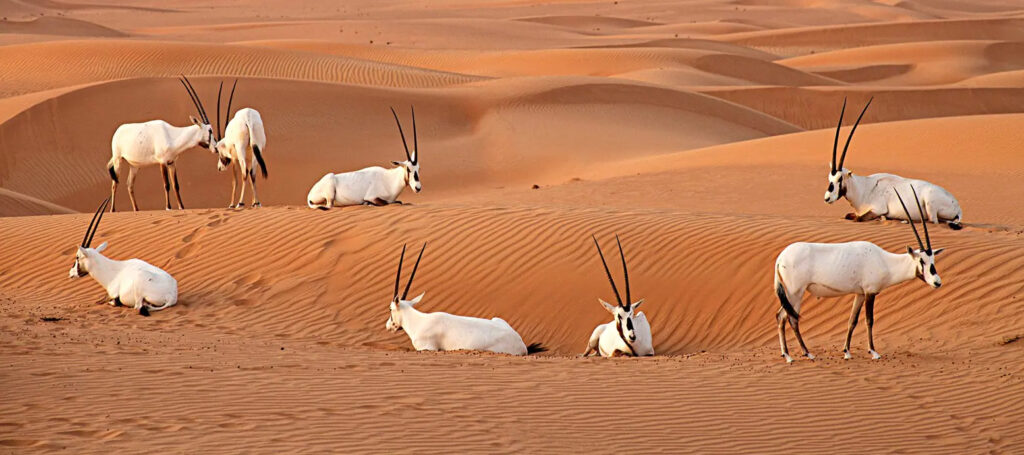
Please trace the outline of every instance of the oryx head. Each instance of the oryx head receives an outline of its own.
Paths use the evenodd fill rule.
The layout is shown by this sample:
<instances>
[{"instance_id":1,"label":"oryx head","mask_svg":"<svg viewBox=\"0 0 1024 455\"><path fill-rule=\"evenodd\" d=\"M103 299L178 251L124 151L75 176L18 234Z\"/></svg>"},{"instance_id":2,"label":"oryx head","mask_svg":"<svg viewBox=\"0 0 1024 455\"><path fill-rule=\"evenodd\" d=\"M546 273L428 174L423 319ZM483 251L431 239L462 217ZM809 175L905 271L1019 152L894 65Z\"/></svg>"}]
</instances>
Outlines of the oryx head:
<instances>
[{"instance_id":1,"label":"oryx head","mask_svg":"<svg viewBox=\"0 0 1024 455\"><path fill-rule=\"evenodd\" d=\"M915 227L914 222L901 196L897 190L893 188L902 206L908 222L911 226L919 245L919 249L915 250L908 246L907 253L915 260L917 277L934 288L939 288L942 284L941 279L936 270L935 265L935 257L944 250L944 247L933 251L928 232L927 222L914 187L911 184L911 187L920 216L925 236L925 242L923 242Z\"/></svg>"},{"instance_id":2,"label":"oryx head","mask_svg":"<svg viewBox=\"0 0 1024 455\"><path fill-rule=\"evenodd\" d=\"M828 176L829 184L824 196L825 202L830 204L845 196L846 192L845 180L846 182L853 173L844 167L845 158L853 135L862 118L873 98L871 98L865 106L852 129L847 139L840 160L836 160L838 141L846 105L846 99L844 99L843 109L840 116L835 136L833 148L832 159L830 163L830 172Z\"/></svg>"},{"instance_id":3,"label":"oryx head","mask_svg":"<svg viewBox=\"0 0 1024 455\"><path fill-rule=\"evenodd\" d=\"M104 242L96 248L90 248L91 243L107 206L111 200L108 196L101 204L90 223L82 242L77 248L75 261L69 272L69 277L73 279L85 276L89 274L89 270L96 256L100 255L101 252L107 248L108 244Z\"/></svg>"},{"instance_id":4,"label":"oryx head","mask_svg":"<svg viewBox=\"0 0 1024 455\"><path fill-rule=\"evenodd\" d=\"M409 186L416 193L421 192L422 186L420 179L420 174L418 144L416 129L415 112L413 107L411 107L414 142L414 148L411 154L409 151L402 127L401 123L393 107L391 109L399 130L405 151L407 160L403 161L392 161L393 165L401 166L406 169L406 179Z\"/></svg>"},{"instance_id":5,"label":"oryx head","mask_svg":"<svg viewBox=\"0 0 1024 455\"><path fill-rule=\"evenodd\" d=\"M223 141L227 125L232 117L231 112L231 107L238 79L235 79L233 83L225 113L224 122L221 121L221 106L223 85L223 81L219 84L217 102L217 132L218 142L213 150L218 156L218 171L224 171L230 165L235 154L233 149L234 145L231 141Z\"/></svg>"},{"instance_id":6,"label":"oryx head","mask_svg":"<svg viewBox=\"0 0 1024 455\"><path fill-rule=\"evenodd\" d=\"M596 247L618 303L618 305L613 305L599 298L601 305L614 316L617 332L622 339L632 350L632 343L636 341L636 334L634 330L634 311L643 303L643 299L632 303L626 261L619 238L616 234L616 239L618 246L622 263L625 282L626 302L625 304L618 291L617 287L608 267L599 244L595 235L593 239ZM636 352L630 352L631 356Z\"/></svg>"},{"instance_id":7,"label":"oryx head","mask_svg":"<svg viewBox=\"0 0 1024 455\"><path fill-rule=\"evenodd\" d=\"M207 115L200 98L189 80L182 74L179 80L186 89L197 111L199 118L189 116L190 121L201 130L201 138L198 146L209 149L212 153L216 153L216 146L219 139L219 134L215 134L213 127Z\"/></svg>"},{"instance_id":8,"label":"oryx head","mask_svg":"<svg viewBox=\"0 0 1024 455\"><path fill-rule=\"evenodd\" d=\"M396 332L403 329L403 312L407 311L420 302L424 295L424 292L410 300L406 300L408 295L416 272L427 243L424 243L405 288L403 292L399 298L399 287L400 283L402 266L406 249L406 245L403 246L397 273L393 297L390 303L390 316L386 323L386 329L392 332Z\"/></svg>"}]
</instances>

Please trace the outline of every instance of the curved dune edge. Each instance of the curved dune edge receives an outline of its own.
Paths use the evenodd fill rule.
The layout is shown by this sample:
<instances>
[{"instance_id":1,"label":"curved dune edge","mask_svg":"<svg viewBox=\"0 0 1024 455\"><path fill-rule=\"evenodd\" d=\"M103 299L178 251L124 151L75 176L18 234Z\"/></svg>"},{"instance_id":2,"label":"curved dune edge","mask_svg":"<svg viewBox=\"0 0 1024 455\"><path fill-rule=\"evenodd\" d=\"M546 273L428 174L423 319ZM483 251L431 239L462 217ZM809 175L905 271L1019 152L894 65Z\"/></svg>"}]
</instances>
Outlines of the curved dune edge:
<instances>
[{"instance_id":1,"label":"curved dune edge","mask_svg":"<svg viewBox=\"0 0 1024 455\"><path fill-rule=\"evenodd\" d=\"M405 115L406 106L416 105L425 159L424 176L432 193L464 192L468 188L532 183L533 178L551 178L593 161L687 149L796 131L796 127L749 109L700 94L629 82L610 82L606 79L569 77L563 78L522 78L478 83L443 89L403 89L271 79L240 79L235 108L248 105L264 112L268 137L267 161L275 176L260 184L264 204L291 204L303 201L310 186L328 170L356 169L371 165L384 165L403 153L388 107L393 106ZM110 157L110 134L121 123L161 118L182 126L194 111L178 81L172 78L132 79L86 86L42 100L26 95L35 104L0 125L10 162L0 163L0 186L81 211L90 211L98 195L109 194L109 178L103 166ZM230 188L228 175L217 173L210 154L197 148L183 153L178 165L186 207L226 207ZM142 207L152 209L165 206L156 168L146 168L139 175L137 196ZM196 76L193 81L213 118L217 78ZM626 141L604 125L631 128L635 135ZM553 128L557 120L576 119L577 128ZM67 117L80 120L61 128L51 127ZM126 207L126 194L120 191L118 206ZM628 110L617 106L629 102ZM66 171L53 173L55 166Z\"/></svg>"}]
</instances>

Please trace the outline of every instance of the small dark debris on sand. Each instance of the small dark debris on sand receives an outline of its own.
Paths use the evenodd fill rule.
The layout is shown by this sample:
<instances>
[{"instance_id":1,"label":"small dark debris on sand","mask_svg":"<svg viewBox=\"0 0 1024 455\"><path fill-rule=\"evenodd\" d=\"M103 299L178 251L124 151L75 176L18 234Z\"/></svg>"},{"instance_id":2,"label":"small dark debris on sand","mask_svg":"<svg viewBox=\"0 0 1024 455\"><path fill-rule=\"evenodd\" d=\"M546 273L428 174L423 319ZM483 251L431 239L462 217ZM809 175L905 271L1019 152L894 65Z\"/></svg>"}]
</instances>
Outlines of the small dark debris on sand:
<instances>
[{"instance_id":1,"label":"small dark debris on sand","mask_svg":"<svg viewBox=\"0 0 1024 455\"><path fill-rule=\"evenodd\" d=\"M1003 340L999 343L1002 345L1007 345L1018 341L1024 338L1024 335L1023 335L1017 334L1019 335L1004 337Z\"/></svg>"},{"instance_id":2,"label":"small dark debris on sand","mask_svg":"<svg viewBox=\"0 0 1024 455\"><path fill-rule=\"evenodd\" d=\"M56 322L64 320L64 318L60 317L41 317L40 320L44 322Z\"/></svg>"}]
</instances>

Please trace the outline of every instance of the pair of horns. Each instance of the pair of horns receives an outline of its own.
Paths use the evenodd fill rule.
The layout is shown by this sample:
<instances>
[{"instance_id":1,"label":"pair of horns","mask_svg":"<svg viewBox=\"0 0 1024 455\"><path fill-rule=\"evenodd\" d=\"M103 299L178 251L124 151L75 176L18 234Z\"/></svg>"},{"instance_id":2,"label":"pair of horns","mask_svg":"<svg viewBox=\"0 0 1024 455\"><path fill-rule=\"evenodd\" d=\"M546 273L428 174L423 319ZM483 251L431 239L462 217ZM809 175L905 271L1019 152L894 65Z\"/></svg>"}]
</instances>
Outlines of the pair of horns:
<instances>
[{"instance_id":1,"label":"pair of horns","mask_svg":"<svg viewBox=\"0 0 1024 455\"><path fill-rule=\"evenodd\" d=\"M103 201L94 215L86 232L82 242L81 247L88 248L91 244L103 215L110 201L109 197Z\"/></svg>"},{"instance_id":2,"label":"pair of horns","mask_svg":"<svg viewBox=\"0 0 1024 455\"><path fill-rule=\"evenodd\" d=\"M196 91L186 76L182 75L179 80L188 92L199 115L201 120L206 124L212 124ZM222 132L223 130L221 122L221 106L222 92L224 84L222 80L219 85L218 92L216 118L216 133L218 139L223 137ZM230 115L234 92L237 85L237 79L235 79L232 87L227 106L226 117Z\"/></svg>"},{"instance_id":3,"label":"pair of horns","mask_svg":"<svg viewBox=\"0 0 1024 455\"><path fill-rule=\"evenodd\" d=\"M919 212L926 242L923 242L915 226L912 218L908 211L907 207L898 191L894 187L893 190L897 196L907 217L908 222L911 226L920 247L921 251L931 252L931 244L927 226L927 222L923 213L923 210L913 185L911 185L912 192Z\"/></svg>"},{"instance_id":4,"label":"pair of horns","mask_svg":"<svg viewBox=\"0 0 1024 455\"><path fill-rule=\"evenodd\" d=\"M596 247L618 303L621 308L628 308L627 305L632 303L626 261L618 234L615 235L622 263L625 282L626 302L625 304L620 295L617 287L606 262L601 248L595 236L592 236Z\"/></svg>"},{"instance_id":5,"label":"pair of horns","mask_svg":"<svg viewBox=\"0 0 1024 455\"><path fill-rule=\"evenodd\" d=\"M839 135L847 102L846 97L844 100L843 109L840 116L835 136L831 163L833 173L842 169L844 164L848 149L854 133L868 107L873 99L873 96L865 106L853 127L847 139L841 156L838 162L838 167L836 159Z\"/></svg>"},{"instance_id":6,"label":"pair of horns","mask_svg":"<svg viewBox=\"0 0 1024 455\"><path fill-rule=\"evenodd\" d=\"M413 154L410 153L402 127L402 125L393 107L391 107L391 112L392 112L400 133L407 158L411 163L416 164L418 161L419 156L418 149L418 142L416 130L415 112L413 106L411 106L412 124L413 128L414 144Z\"/></svg>"},{"instance_id":7,"label":"pair of horns","mask_svg":"<svg viewBox=\"0 0 1024 455\"><path fill-rule=\"evenodd\" d=\"M401 296L401 300L406 300L408 295L421 259L422 259L423 253L425 249L426 243L424 243L423 247L422 247L406 286ZM397 303L399 295L399 290L402 267L407 246L404 243L397 272L393 300Z\"/></svg>"}]
</instances>

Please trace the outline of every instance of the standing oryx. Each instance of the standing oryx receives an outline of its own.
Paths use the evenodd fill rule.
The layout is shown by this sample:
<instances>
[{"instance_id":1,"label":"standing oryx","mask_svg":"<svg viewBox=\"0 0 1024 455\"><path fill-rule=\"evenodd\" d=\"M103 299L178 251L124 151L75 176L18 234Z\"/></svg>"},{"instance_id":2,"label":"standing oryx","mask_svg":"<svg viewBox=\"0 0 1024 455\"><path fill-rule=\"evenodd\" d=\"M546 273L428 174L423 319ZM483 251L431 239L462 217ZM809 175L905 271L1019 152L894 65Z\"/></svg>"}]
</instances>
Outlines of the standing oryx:
<instances>
[{"instance_id":1,"label":"standing oryx","mask_svg":"<svg viewBox=\"0 0 1024 455\"><path fill-rule=\"evenodd\" d=\"M107 165L112 182L110 210L115 211L117 186L119 182L119 169L121 161L127 161L130 167L126 184L133 210L139 210L134 195L135 176L138 168L158 164L160 165L164 182L166 209L171 210L170 191L172 181L179 209L183 209L175 164L176 159L184 151L197 145L215 152L216 140L213 129L198 95L188 79L182 76L180 81L188 92L201 118L189 117L193 125L185 127L175 127L162 120L154 120L143 123L124 124L117 128L111 142L112 156Z\"/></svg>"},{"instance_id":2,"label":"standing oryx","mask_svg":"<svg viewBox=\"0 0 1024 455\"><path fill-rule=\"evenodd\" d=\"M369 167L356 171L338 174L329 173L322 177L312 188L307 197L308 207L326 210L333 206L345 206L362 204L381 206L393 203L402 204L397 199L407 184L414 192L419 193L422 188L419 172L419 158L414 107L412 111L412 121L414 141L414 149L410 154L401 124L394 109L391 109L401 136L407 159L401 162L391 161L398 167L387 169L377 166Z\"/></svg>"},{"instance_id":3,"label":"standing oryx","mask_svg":"<svg viewBox=\"0 0 1024 455\"><path fill-rule=\"evenodd\" d=\"M70 278L74 279L88 275L104 287L110 300L110 304L116 306L128 305L138 310L141 315L149 316L149 310L161 310L176 304L178 294L176 280L166 272L139 259L131 259L122 261L110 259L101 254L108 244L104 242L95 249L90 247L106 207L110 201L109 197L102 203L91 221L81 245L77 249L75 262L69 273Z\"/></svg>"},{"instance_id":4,"label":"standing oryx","mask_svg":"<svg viewBox=\"0 0 1024 455\"><path fill-rule=\"evenodd\" d=\"M935 258L943 249L932 250L927 223L922 223L926 242L922 242L913 221L909 220L919 246L917 251L908 246L905 254L890 253L870 242L855 242L832 244L799 242L790 245L781 252L776 261L773 286L782 306L776 315L782 355L788 362L792 362L786 343L785 324L789 321L806 356L814 360L802 339L798 324L801 302L806 290L816 297L831 297L855 294L844 350L844 358L850 359L849 344L862 307L866 306L866 315L869 351L875 360L881 357L874 349L873 339L874 305L876 296L883 290L916 277L934 288L939 288L942 283L935 267ZM898 192L894 190L908 220L912 218ZM919 213L923 212L915 189L911 186Z\"/></svg>"},{"instance_id":5,"label":"standing oryx","mask_svg":"<svg viewBox=\"0 0 1024 455\"><path fill-rule=\"evenodd\" d=\"M523 355L544 350L539 343L526 346L518 333L505 321L500 318L485 319L452 315L444 312L424 313L417 310L413 307L420 302L424 293L411 300L406 300L425 248L424 244L403 293L399 297L399 286L406 247L402 249L393 297L390 303L390 316L386 323L386 328L393 333L403 329L408 335L415 349L440 351L455 350L468 350L487 351L515 355Z\"/></svg>"},{"instance_id":6,"label":"standing oryx","mask_svg":"<svg viewBox=\"0 0 1024 455\"><path fill-rule=\"evenodd\" d=\"M585 357L596 351L605 357L628 356L649 356L654 355L651 330L645 314L641 312L636 314L633 313L644 301L644 299L632 303L626 262L619 238L616 234L616 239L621 257L625 281L626 303L622 300L595 235L593 239L619 305L614 306L603 300L598 299L602 306L613 315L614 321L597 326L590 337L586 351L581 355Z\"/></svg>"},{"instance_id":7,"label":"standing oryx","mask_svg":"<svg viewBox=\"0 0 1024 455\"><path fill-rule=\"evenodd\" d=\"M232 193L228 208L244 207L244 188L248 179L252 192L251 203L253 207L261 206L256 193L255 183L256 179L255 168L257 162L265 180L269 174L262 154L266 146L266 137L263 123L259 112L251 108L241 108L232 118L231 107L237 82L237 78L233 84L225 116L231 119L223 130L223 134L216 145L216 151L219 155L218 170L223 171L233 163L232 172ZM218 90L218 122L217 129L220 136L222 129L220 122L220 109L221 91ZM239 188L237 203L235 197L236 188Z\"/></svg>"},{"instance_id":8,"label":"standing oryx","mask_svg":"<svg viewBox=\"0 0 1024 455\"><path fill-rule=\"evenodd\" d=\"M923 211L913 220L937 223L947 223L949 227L955 230L961 229L962 210L956 198L944 188L923 180L907 179L896 175L881 173L864 176L855 175L844 167L845 158L853 135L871 101L866 104L848 136L840 159L836 162L836 156L839 136L846 105L845 99L835 136L827 190L824 197L826 203L831 204L844 196L856 211L847 215L847 219L858 221L865 221L883 217L891 219L903 219L898 212L898 202L894 196L894 189L900 189L905 192L911 187L923 188L921 194Z\"/></svg>"}]
</instances>

